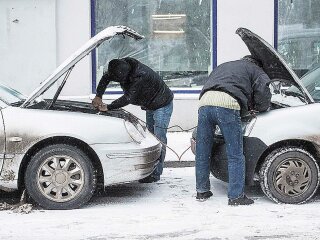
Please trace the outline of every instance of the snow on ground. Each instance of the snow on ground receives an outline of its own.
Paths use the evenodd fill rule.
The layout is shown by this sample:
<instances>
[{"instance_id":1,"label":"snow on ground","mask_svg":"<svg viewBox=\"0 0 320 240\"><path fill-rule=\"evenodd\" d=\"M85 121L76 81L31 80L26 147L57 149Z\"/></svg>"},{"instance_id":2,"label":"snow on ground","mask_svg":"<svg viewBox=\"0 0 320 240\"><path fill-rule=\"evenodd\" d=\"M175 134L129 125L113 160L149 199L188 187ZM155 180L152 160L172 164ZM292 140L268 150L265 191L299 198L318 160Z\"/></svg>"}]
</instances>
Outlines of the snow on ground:
<instances>
[{"instance_id":1,"label":"snow on ground","mask_svg":"<svg viewBox=\"0 0 320 240\"><path fill-rule=\"evenodd\" d=\"M103 195L94 197L89 203L81 209L62 211L35 210L28 214L18 214L11 211L0 211L0 239L82 239L91 240L114 239L236 239L254 240L259 239L320 239L320 199L301 205L294 205L276 204L267 199L257 187L248 190L247 194L255 199L255 205L232 207L227 205L227 185L222 182L211 177L214 196L205 202L199 202L195 200L195 188L194 168L166 168L162 178L159 182L150 184L141 184L137 182L107 188Z\"/></svg>"},{"instance_id":2,"label":"snow on ground","mask_svg":"<svg viewBox=\"0 0 320 240\"><path fill-rule=\"evenodd\" d=\"M255 199L255 204L250 206L242 206L232 207L227 205L227 184L211 177L212 190L215 196L204 202L195 201L195 184L194 167L187 168L165 168L160 182L149 184L142 184L135 182L106 188L106 192L99 196L95 196L84 208L65 211L52 211L37 209L28 214L21 214L10 211L0 211L0 239L11 240L22 239L26 240L31 239L70 239L96 240L109 239L162 239L212 239L216 240L229 239L241 240L288 239L292 240L299 239L320 239L320 198L318 193L314 201L301 205L294 205L276 204L265 197L258 186L246 190L247 195ZM182 152L187 140L183 137L171 135L171 140L176 144L178 152ZM194 159L193 155L189 156Z\"/></svg>"}]
</instances>

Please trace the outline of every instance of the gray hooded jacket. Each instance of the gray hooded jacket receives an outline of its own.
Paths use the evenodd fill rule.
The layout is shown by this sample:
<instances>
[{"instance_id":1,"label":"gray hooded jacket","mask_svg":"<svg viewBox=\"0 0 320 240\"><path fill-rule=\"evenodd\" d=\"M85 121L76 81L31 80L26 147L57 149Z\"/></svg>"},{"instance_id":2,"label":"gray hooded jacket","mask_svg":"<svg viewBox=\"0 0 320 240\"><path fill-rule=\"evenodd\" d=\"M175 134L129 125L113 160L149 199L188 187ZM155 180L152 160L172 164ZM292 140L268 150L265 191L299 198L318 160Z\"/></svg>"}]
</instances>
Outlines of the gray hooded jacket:
<instances>
[{"instance_id":1,"label":"gray hooded jacket","mask_svg":"<svg viewBox=\"0 0 320 240\"><path fill-rule=\"evenodd\" d=\"M225 92L227 93L237 100L241 108L241 115L245 115L249 110L266 111L270 107L271 97L270 90L268 86L270 79L263 69L248 60L243 59L224 63L215 68L208 77L200 94L200 99L206 91L212 90Z\"/></svg>"}]
</instances>

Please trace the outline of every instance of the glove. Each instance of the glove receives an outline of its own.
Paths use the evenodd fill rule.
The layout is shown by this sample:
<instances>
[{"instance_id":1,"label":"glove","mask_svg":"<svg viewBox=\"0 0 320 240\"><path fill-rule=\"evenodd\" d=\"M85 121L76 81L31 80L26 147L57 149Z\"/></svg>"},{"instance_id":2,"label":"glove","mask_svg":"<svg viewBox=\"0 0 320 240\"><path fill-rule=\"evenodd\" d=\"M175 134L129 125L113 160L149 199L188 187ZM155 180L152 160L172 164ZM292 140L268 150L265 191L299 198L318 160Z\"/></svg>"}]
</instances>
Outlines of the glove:
<instances>
[{"instance_id":1,"label":"glove","mask_svg":"<svg viewBox=\"0 0 320 240\"><path fill-rule=\"evenodd\" d=\"M96 96L95 97L92 101L92 105L96 108L99 109L99 107L103 105L102 99L100 97Z\"/></svg>"}]
</instances>

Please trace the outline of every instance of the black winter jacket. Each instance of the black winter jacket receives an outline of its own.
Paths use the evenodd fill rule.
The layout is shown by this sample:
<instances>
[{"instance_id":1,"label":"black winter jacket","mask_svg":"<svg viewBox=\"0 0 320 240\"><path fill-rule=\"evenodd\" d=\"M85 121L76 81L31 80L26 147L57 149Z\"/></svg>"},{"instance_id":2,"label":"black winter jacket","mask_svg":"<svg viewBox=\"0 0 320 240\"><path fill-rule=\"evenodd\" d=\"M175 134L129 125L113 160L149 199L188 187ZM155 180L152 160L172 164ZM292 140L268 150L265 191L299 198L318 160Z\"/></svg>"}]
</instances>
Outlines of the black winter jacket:
<instances>
[{"instance_id":1,"label":"black winter jacket","mask_svg":"<svg viewBox=\"0 0 320 240\"><path fill-rule=\"evenodd\" d=\"M215 68L209 76L200 94L200 99L206 91L211 90L226 92L237 100L241 108L241 115L245 115L248 111L248 110L265 111L270 107L271 97L270 90L268 86L270 79L263 69L248 60L240 59L242 60L233 61L224 63Z\"/></svg>"},{"instance_id":2,"label":"black winter jacket","mask_svg":"<svg viewBox=\"0 0 320 240\"><path fill-rule=\"evenodd\" d=\"M124 82L120 82L120 85L124 92L124 95L119 98L115 100L110 104L108 104L108 110L118 109L127 105L130 104L141 106L142 109L147 110L155 110L165 106L170 103L173 99L173 94L169 88L164 82L159 75L150 68L137 60L132 58L124 58L124 60L131 65L131 70L129 76ZM114 81L112 78L111 80L106 72L102 77L97 88L97 92L96 96L101 97L104 93L110 81Z\"/></svg>"}]
</instances>

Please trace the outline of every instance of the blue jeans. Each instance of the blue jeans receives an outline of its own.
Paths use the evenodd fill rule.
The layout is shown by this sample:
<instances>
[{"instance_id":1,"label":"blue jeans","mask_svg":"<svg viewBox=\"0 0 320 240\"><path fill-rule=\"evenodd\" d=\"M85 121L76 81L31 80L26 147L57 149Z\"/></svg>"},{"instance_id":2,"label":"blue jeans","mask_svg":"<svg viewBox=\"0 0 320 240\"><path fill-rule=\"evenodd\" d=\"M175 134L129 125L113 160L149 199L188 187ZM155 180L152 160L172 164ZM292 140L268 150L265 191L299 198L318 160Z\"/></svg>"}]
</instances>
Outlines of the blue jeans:
<instances>
[{"instance_id":1,"label":"blue jeans","mask_svg":"<svg viewBox=\"0 0 320 240\"><path fill-rule=\"evenodd\" d=\"M245 177L245 161L243 153L243 137L241 125L240 111L220 107L208 106L201 106L198 112L198 120L196 150L196 188L197 192L202 193L210 190L210 182L209 178L210 172L211 155L213 144L214 134L217 124L221 130L225 143L228 162L228 173L229 177L228 194L229 199L233 199L242 197L244 193Z\"/></svg>"},{"instance_id":2,"label":"blue jeans","mask_svg":"<svg viewBox=\"0 0 320 240\"><path fill-rule=\"evenodd\" d=\"M173 109L173 103L172 100L169 104L163 107L156 110L147 110L146 113L146 121L148 130L156 136L162 143L167 144L167 139L166 135ZM161 154L158 160L160 160L159 161L155 169L152 174L153 177L159 180L163 170L164 161L166 153L166 146L162 146Z\"/></svg>"}]
</instances>

